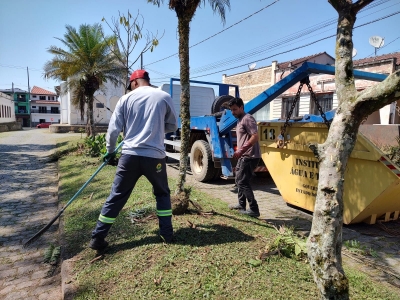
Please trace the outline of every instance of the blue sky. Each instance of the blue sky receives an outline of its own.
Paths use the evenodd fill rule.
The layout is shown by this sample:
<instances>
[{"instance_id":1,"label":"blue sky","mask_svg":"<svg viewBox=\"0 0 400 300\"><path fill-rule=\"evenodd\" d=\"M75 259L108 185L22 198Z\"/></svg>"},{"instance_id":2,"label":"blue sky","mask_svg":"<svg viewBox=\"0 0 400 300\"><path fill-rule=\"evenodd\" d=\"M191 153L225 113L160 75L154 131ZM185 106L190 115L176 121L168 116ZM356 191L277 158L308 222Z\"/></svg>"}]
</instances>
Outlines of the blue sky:
<instances>
[{"instance_id":1,"label":"blue sky","mask_svg":"<svg viewBox=\"0 0 400 300\"><path fill-rule=\"evenodd\" d=\"M226 12L226 25L222 23L218 14L214 14L207 1L198 10L191 24L190 45L195 44L225 29L225 31L192 48L190 52L191 78L198 80L221 82L223 74L232 74L248 70L248 65L258 60L256 68L270 65L273 60L283 62L325 51L334 57L335 40L333 37L284 54L279 53L296 48L331 35L335 34L337 13L327 0L279 0L275 4L275 0L231 0L231 9ZM159 85L168 81L168 77L179 75L179 61L177 55L161 60L178 52L177 19L175 13L167 8L168 0L159 8L146 2L148 0L55 0L1 0L0 9L0 89L10 88L13 81L15 87L27 90L28 84L26 67L29 67L30 87L35 85L52 91L59 82L43 79L43 65L53 57L46 51L50 45L62 46L55 37L63 38L67 24L77 28L82 24L101 23L103 16L108 20L128 10L133 14L140 12L145 20L144 29L154 33L165 33L159 45L152 53L148 52L144 54L144 65L149 72L153 84ZM385 46L378 51L378 55L400 51L400 13L391 17L355 29L353 39L357 54L355 59L363 58L374 54L374 49L368 42L369 36L378 35L385 38ZM355 26L361 25L400 11L400 0L375 0L371 6L360 13ZM139 46L132 56L139 56ZM104 26L106 34L110 34L106 27ZM273 2L269 8L262 9ZM312 32L305 34L307 30Z\"/></svg>"}]
</instances>

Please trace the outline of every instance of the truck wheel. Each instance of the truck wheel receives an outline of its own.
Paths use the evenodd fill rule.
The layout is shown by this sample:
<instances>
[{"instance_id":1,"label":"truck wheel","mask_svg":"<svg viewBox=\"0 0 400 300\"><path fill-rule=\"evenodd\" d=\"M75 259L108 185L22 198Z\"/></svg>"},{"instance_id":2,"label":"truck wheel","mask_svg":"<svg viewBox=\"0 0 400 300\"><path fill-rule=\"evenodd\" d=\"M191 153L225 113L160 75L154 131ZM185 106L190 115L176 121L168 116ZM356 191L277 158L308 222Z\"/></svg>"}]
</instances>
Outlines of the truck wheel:
<instances>
[{"instance_id":1,"label":"truck wheel","mask_svg":"<svg viewBox=\"0 0 400 300\"><path fill-rule=\"evenodd\" d=\"M224 110L221 107L223 104L228 102L235 97L231 96L232 95L223 95L218 97L214 100L214 101L212 105L211 112L212 114L220 112L222 110Z\"/></svg>"},{"instance_id":2,"label":"truck wheel","mask_svg":"<svg viewBox=\"0 0 400 300\"><path fill-rule=\"evenodd\" d=\"M211 149L208 143L202 140L197 140L199 141L195 141L191 149L190 158L190 164L191 170L196 180L201 182L205 182L210 180L214 178L215 170L212 160Z\"/></svg>"}]
</instances>

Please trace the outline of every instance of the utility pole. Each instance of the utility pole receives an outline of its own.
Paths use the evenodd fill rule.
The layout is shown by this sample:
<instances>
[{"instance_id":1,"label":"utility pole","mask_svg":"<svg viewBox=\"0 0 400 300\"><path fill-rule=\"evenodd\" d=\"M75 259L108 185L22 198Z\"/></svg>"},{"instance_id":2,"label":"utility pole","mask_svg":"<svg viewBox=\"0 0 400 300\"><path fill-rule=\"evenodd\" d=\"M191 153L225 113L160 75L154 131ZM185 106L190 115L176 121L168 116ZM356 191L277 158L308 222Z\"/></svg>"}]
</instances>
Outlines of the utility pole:
<instances>
[{"instance_id":1,"label":"utility pole","mask_svg":"<svg viewBox=\"0 0 400 300\"><path fill-rule=\"evenodd\" d=\"M27 71L28 87L28 106L27 108L29 112L29 117L30 127L32 127L31 113L30 108L30 91L29 76L29 70L27 66Z\"/></svg>"},{"instance_id":2,"label":"utility pole","mask_svg":"<svg viewBox=\"0 0 400 300\"><path fill-rule=\"evenodd\" d=\"M141 52L141 62L140 69L143 69L143 52Z\"/></svg>"}]
</instances>

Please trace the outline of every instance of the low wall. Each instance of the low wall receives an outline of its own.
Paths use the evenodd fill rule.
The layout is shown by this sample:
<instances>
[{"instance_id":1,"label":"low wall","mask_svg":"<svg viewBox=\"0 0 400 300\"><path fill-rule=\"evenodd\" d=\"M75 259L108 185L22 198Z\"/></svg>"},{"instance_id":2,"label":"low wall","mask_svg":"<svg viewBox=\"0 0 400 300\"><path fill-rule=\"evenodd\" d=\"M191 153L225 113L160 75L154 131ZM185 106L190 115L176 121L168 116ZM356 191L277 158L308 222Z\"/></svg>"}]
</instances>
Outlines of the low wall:
<instances>
[{"instance_id":1,"label":"low wall","mask_svg":"<svg viewBox=\"0 0 400 300\"><path fill-rule=\"evenodd\" d=\"M49 126L49 129L51 133L64 133L73 132L78 133L82 131L85 132L86 125L77 125L59 124L53 124ZM108 126L95 126L95 129L96 133L103 133L107 132Z\"/></svg>"},{"instance_id":2,"label":"low wall","mask_svg":"<svg viewBox=\"0 0 400 300\"><path fill-rule=\"evenodd\" d=\"M400 136L400 124L394 124L384 125L376 124L374 125L360 125L359 131L363 134L374 144L379 148L383 146L397 146L398 144L395 138Z\"/></svg>"},{"instance_id":3,"label":"low wall","mask_svg":"<svg viewBox=\"0 0 400 300\"><path fill-rule=\"evenodd\" d=\"M22 123L20 122L10 122L8 123L1 123L0 126L0 132L14 131L21 130L22 130Z\"/></svg>"}]
</instances>

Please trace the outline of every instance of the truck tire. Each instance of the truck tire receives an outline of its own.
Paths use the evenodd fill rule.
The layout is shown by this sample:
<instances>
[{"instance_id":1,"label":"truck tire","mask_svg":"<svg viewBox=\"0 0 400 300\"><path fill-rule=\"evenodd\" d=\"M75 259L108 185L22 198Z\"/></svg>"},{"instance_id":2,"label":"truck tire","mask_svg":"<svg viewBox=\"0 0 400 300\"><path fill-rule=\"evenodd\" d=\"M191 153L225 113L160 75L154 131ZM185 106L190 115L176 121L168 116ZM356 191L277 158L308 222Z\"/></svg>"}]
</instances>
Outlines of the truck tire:
<instances>
[{"instance_id":1,"label":"truck tire","mask_svg":"<svg viewBox=\"0 0 400 300\"><path fill-rule=\"evenodd\" d=\"M218 97L214 100L214 101L212 105L211 112L211 114L218 113L222 110L221 107L223 104L228 102L235 97L231 96L232 95L223 95Z\"/></svg>"},{"instance_id":2,"label":"truck tire","mask_svg":"<svg viewBox=\"0 0 400 300\"><path fill-rule=\"evenodd\" d=\"M212 161L211 149L209 145L206 141L200 140L196 140L191 148L190 159L190 165L192 173L196 180L202 182L206 182L213 179L215 172L215 168Z\"/></svg>"}]
</instances>

